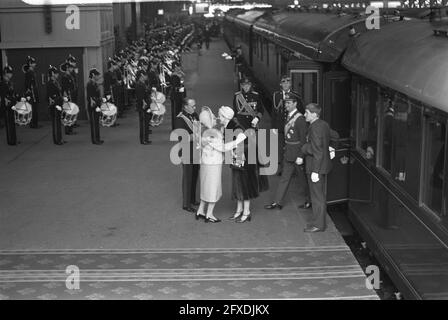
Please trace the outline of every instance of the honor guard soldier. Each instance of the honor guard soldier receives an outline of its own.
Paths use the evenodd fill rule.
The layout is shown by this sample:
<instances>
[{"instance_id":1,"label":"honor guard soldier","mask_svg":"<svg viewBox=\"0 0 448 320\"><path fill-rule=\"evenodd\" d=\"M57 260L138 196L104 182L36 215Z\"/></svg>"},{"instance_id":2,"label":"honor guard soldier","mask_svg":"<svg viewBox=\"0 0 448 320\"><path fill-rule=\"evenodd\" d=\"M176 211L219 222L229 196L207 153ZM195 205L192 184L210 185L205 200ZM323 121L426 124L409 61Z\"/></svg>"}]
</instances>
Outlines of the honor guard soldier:
<instances>
[{"instance_id":1,"label":"honor guard soldier","mask_svg":"<svg viewBox=\"0 0 448 320\"><path fill-rule=\"evenodd\" d=\"M25 75L25 82L24 86L25 92L25 96L29 97L28 102L32 107L32 117L30 125L30 128L35 128L35 129L39 128L38 123L38 111L39 100L37 86L35 68L36 70L37 63L36 59L30 56L26 57L26 63L22 66L22 70Z\"/></svg>"},{"instance_id":2,"label":"honor guard soldier","mask_svg":"<svg viewBox=\"0 0 448 320\"><path fill-rule=\"evenodd\" d=\"M113 86L114 100L118 110L118 117L121 118L125 118L124 113L124 92L123 69L124 61L121 55L116 55L114 58L115 63L116 61L116 66L114 71L116 76L117 81L114 87Z\"/></svg>"},{"instance_id":3,"label":"honor guard soldier","mask_svg":"<svg viewBox=\"0 0 448 320\"><path fill-rule=\"evenodd\" d=\"M75 82L72 75L74 69L73 65L68 62L63 62L65 63L61 64L60 69L62 73L60 77L60 81L62 92L63 97L66 97L68 101L74 102L72 100L72 98L73 94L74 96L75 86ZM67 135L71 135L76 134L73 130L73 126L65 126L65 132Z\"/></svg>"},{"instance_id":4,"label":"honor guard soldier","mask_svg":"<svg viewBox=\"0 0 448 320\"><path fill-rule=\"evenodd\" d=\"M48 71L48 76L49 80L47 83L47 97L49 105L49 109L52 122L52 128L53 142L57 145L61 145L65 143L62 138L62 125L61 120L63 100L62 89L58 80L59 76L59 72L57 68L50 65Z\"/></svg>"},{"instance_id":5,"label":"honor guard soldier","mask_svg":"<svg viewBox=\"0 0 448 320\"><path fill-rule=\"evenodd\" d=\"M256 128L263 115L264 107L260 96L258 92L252 90L252 83L250 79L245 76L241 81L241 91L236 92L234 96L233 103L233 109L235 113L235 116L239 122L243 125L245 129L252 128L250 127Z\"/></svg>"},{"instance_id":6,"label":"honor guard soldier","mask_svg":"<svg viewBox=\"0 0 448 320\"><path fill-rule=\"evenodd\" d=\"M75 57L74 57L70 54L66 60L73 68L71 69L73 70L71 73L74 85L74 89L71 96L71 101L76 104L78 105L78 92L79 88L78 73L79 73L77 65L77 61ZM73 126L73 128L79 127L79 125L75 122Z\"/></svg>"},{"instance_id":7,"label":"honor guard soldier","mask_svg":"<svg viewBox=\"0 0 448 320\"><path fill-rule=\"evenodd\" d=\"M171 91L170 95L171 101L171 110L172 130L174 130L175 119L176 115L180 113L182 109L182 101L186 96L186 91L183 82L182 77L182 73L177 62L173 62L173 68L174 70L171 76Z\"/></svg>"},{"instance_id":8,"label":"honor guard soldier","mask_svg":"<svg viewBox=\"0 0 448 320\"><path fill-rule=\"evenodd\" d=\"M302 114L304 114L303 102L299 94L291 90L291 78L285 75L281 79L280 84L281 90L274 92L273 97L272 119L271 126L275 131L278 135L279 167L279 174L281 174L282 170L284 142L285 142L284 133L284 128L288 114L284 106L284 102L286 95L293 96L297 98L297 105L298 111Z\"/></svg>"},{"instance_id":9,"label":"honor guard soldier","mask_svg":"<svg viewBox=\"0 0 448 320\"><path fill-rule=\"evenodd\" d=\"M303 163L303 154L301 148L306 143L307 125L304 115L298 110L297 106L299 101L297 96L292 94L286 94L283 99L284 105L283 105L287 113L286 124L285 122L284 130L285 134L284 139L285 146L282 151L283 155L283 172L277 188L275 199L275 201L264 207L267 209L282 209L283 205L283 201L287 192L294 173L296 173L299 181L300 194L304 197L305 201L299 208L309 208L310 204L308 186Z\"/></svg>"},{"instance_id":10,"label":"honor guard soldier","mask_svg":"<svg viewBox=\"0 0 448 320\"><path fill-rule=\"evenodd\" d=\"M87 97L89 116L90 120L91 132L91 140L93 144L101 145L105 142L100 139L100 130L99 125L101 109L100 110L101 102L101 94L100 89L98 84L100 79L100 73L95 67L89 71L89 79L86 86Z\"/></svg>"},{"instance_id":11,"label":"honor guard soldier","mask_svg":"<svg viewBox=\"0 0 448 320\"><path fill-rule=\"evenodd\" d=\"M107 64L108 71L105 72L103 77L103 81L104 95L108 100L115 104L115 105L118 109L117 102L117 96L116 92L118 84L118 81L116 73L117 65L115 61L113 59L109 58ZM113 127L119 125L118 123L114 123Z\"/></svg>"},{"instance_id":12,"label":"honor guard soldier","mask_svg":"<svg viewBox=\"0 0 448 320\"><path fill-rule=\"evenodd\" d=\"M186 130L190 136L189 141L189 146L190 150L189 159L182 163L182 167L183 175L182 180L183 210L193 213L197 211L192 207L200 204L196 200L196 187L199 173L200 165L194 161L195 159L194 153L197 149L195 147L195 142L193 136L195 129L195 125L199 120L199 116L195 111L196 107L196 103L194 99L185 98L183 101L183 110L177 115L176 119L175 128ZM179 155L182 157L182 150Z\"/></svg>"},{"instance_id":13,"label":"honor guard soldier","mask_svg":"<svg viewBox=\"0 0 448 320\"><path fill-rule=\"evenodd\" d=\"M13 76L13 70L11 66L6 66L3 70L1 79L0 84L0 112L5 116L6 133L7 141L8 145L17 145L17 138L16 133L14 112L11 108L17 103L17 96L14 90L13 84L11 80Z\"/></svg>"},{"instance_id":14,"label":"honor guard soldier","mask_svg":"<svg viewBox=\"0 0 448 320\"><path fill-rule=\"evenodd\" d=\"M150 93L146 84L147 80L147 74L143 70L139 70L136 75L136 86L135 90L136 100L136 107L139 113L139 115L140 143L144 145L148 145L152 143L149 139L149 135L150 131L149 127L151 115L148 101L150 101Z\"/></svg>"}]
</instances>

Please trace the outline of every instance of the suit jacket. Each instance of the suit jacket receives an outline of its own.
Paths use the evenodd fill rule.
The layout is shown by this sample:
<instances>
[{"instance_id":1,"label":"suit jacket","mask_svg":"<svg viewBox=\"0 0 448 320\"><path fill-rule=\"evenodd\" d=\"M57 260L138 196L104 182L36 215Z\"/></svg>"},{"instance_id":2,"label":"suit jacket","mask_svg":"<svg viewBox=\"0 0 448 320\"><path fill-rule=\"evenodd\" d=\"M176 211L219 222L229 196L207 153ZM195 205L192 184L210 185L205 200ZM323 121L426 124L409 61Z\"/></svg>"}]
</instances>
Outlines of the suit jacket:
<instances>
[{"instance_id":1,"label":"suit jacket","mask_svg":"<svg viewBox=\"0 0 448 320\"><path fill-rule=\"evenodd\" d=\"M309 127L307 137L307 143L302 148L302 152L305 154L306 172L309 173L315 172L321 174L328 174L332 168L331 158L329 153L330 135L331 130L327 122L321 119L316 119Z\"/></svg>"},{"instance_id":2,"label":"suit jacket","mask_svg":"<svg viewBox=\"0 0 448 320\"><path fill-rule=\"evenodd\" d=\"M264 109L261 97L258 92L254 91L245 92L243 91L239 91L234 94L233 105L233 109L235 113L235 117L245 129L251 128L251 123L254 118L258 117L260 121L263 115ZM242 105L239 101L240 96L248 105L247 109L248 108L252 110L251 112L248 112Z\"/></svg>"},{"instance_id":3,"label":"suit jacket","mask_svg":"<svg viewBox=\"0 0 448 320\"><path fill-rule=\"evenodd\" d=\"M305 118L302 114L297 111L295 111L292 115L288 117L285 126L284 130L285 134L285 139L284 160L291 162L295 162L298 157L303 158L302 146L306 143L307 124Z\"/></svg>"}]
</instances>

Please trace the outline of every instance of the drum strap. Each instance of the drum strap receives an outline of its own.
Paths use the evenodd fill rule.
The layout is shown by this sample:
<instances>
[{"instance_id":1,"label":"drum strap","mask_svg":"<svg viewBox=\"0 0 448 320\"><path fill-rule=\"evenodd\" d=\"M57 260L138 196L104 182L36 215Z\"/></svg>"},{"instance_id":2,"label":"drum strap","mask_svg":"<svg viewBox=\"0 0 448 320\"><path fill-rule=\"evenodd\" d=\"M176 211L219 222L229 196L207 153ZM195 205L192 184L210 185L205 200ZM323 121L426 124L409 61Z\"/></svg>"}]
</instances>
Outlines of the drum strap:
<instances>
[{"instance_id":1,"label":"drum strap","mask_svg":"<svg viewBox=\"0 0 448 320\"><path fill-rule=\"evenodd\" d=\"M285 131L284 131L285 133L289 131L290 128L294 125L296 120L301 116L302 116L302 114L298 112L287 122L287 124L285 126Z\"/></svg>"}]
</instances>

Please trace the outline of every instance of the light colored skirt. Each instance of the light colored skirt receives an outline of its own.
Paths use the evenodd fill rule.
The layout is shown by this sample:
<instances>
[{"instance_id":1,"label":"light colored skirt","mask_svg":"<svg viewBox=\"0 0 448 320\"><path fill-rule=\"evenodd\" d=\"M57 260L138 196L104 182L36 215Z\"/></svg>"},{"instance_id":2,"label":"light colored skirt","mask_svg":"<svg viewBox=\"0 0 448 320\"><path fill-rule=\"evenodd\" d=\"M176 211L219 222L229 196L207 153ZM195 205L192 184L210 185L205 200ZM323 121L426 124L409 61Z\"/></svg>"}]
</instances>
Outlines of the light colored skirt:
<instances>
[{"instance_id":1,"label":"light colored skirt","mask_svg":"<svg viewBox=\"0 0 448 320\"><path fill-rule=\"evenodd\" d=\"M218 201L222 196L222 164L201 164L200 169L200 199L204 201L214 203Z\"/></svg>"}]
</instances>

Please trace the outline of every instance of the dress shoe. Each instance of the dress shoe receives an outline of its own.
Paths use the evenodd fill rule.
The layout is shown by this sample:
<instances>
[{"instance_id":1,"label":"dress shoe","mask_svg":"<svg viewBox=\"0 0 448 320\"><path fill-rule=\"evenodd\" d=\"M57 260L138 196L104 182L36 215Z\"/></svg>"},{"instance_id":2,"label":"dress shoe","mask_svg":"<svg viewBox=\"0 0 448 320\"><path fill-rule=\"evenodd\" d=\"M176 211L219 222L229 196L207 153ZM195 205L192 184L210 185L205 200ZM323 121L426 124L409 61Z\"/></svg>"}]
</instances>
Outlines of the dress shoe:
<instances>
[{"instance_id":1,"label":"dress shoe","mask_svg":"<svg viewBox=\"0 0 448 320\"><path fill-rule=\"evenodd\" d=\"M195 217L196 220L198 220L202 219L206 220L206 216L203 214L196 214Z\"/></svg>"},{"instance_id":2,"label":"dress shoe","mask_svg":"<svg viewBox=\"0 0 448 320\"><path fill-rule=\"evenodd\" d=\"M250 222L251 220L251 215L250 213L246 215L243 214L240 218L235 220L236 223L241 223Z\"/></svg>"},{"instance_id":3,"label":"dress shoe","mask_svg":"<svg viewBox=\"0 0 448 320\"><path fill-rule=\"evenodd\" d=\"M275 202L273 202L270 204L265 206L264 208L269 210L277 208L279 210L281 210L283 206Z\"/></svg>"},{"instance_id":4,"label":"dress shoe","mask_svg":"<svg viewBox=\"0 0 448 320\"><path fill-rule=\"evenodd\" d=\"M56 145L63 145L65 143L59 142L57 143L54 144Z\"/></svg>"},{"instance_id":5,"label":"dress shoe","mask_svg":"<svg viewBox=\"0 0 448 320\"><path fill-rule=\"evenodd\" d=\"M94 144L98 145L102 145L104 142L105 141L101 140L94 143Z\"/></svg>"},{"instance_id":6,"label":"dress shoe","mask_svg":"<svg viewBox=\"0 0 448 320\"><path fill-rule=\"evenodd\" d=\"M140 144L144 145L148 145L152 144L152 141L145 141Z\"/></svg>"},{"instance_id":7,"label":"dress shoe","mask_svg":"<svg viewBox=\"0 0 448 320\"><path fill-rule=\"evenodd\" d=\"M239 218L241 217L239 216L241 216L243 212L242 211L240 212L235 212L235 214L233 216L229 217L229 220L234 221Z\"/></svg>"},{"instance_id":8,"label":"dress shoe","mask_svg":"<svg viewBox=\"0 0 448 320\"><path fill-rule=\"evenodd\" d=\"M304 232L312 233L325 231L323 230L325 229L321 229L314 226L310 226L306 228L305 227Z\"/></svg>"},{"instance_id":9,"label":"dress shoe","mask_svg":"<svg viewBox=\"0 0 448 320\"><path fill-rule=\"evenodd\" d=\"M183 210L188 211L186 212L196 213L196 210L190 207L183 207Z\"/></svg>"},{"instance_id":10,"label":"dress shoe","mask_svg":"<svg viewBox=\"0 0 448 320\"><path fill-rule=\"evenodd\" d=\"M206 217L205 219L205 223L217 223L221 222L221 220L217 218L210 218Z\"/></svg>"},{"instance_id":11,"label":"dress shoe","mask_svg":"<svg viewBox=\"0 0 448 320\"><path fill-rule=\"evenodd\" d=\"M299 206L298 207L298 208L303 209L308 209L312 207L312 204L309 202L305 202L305 203Z\"/></svg>"}]
</instances>

